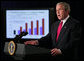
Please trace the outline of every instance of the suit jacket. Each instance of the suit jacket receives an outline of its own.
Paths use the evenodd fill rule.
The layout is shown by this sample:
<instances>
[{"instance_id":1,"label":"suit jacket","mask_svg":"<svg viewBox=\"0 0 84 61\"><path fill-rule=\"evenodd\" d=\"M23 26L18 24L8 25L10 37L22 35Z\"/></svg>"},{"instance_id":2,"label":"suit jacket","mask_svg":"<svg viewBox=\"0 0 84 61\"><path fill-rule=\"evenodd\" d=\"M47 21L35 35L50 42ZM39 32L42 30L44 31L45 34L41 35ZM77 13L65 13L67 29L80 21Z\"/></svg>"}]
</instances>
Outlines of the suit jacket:
<instances>
[{"instance_id":1,"label":"suit jacket","mask_svg":"<svg viewBox=\"0 0 84 61\"><path fill-rule=\"evenodd\" d=\"M74 53L75 52L76 54L77 50L75 51L75 49L78 48L79 44L78 44L80 41L81 29L79 21L76 20L71 17L70 16L63 26L61 30L60 34L58 38L58 41L56 42L57 31L60 21L56 21L56 22L52 24L51 28L51 32L45 37L44 37L39 40L39 44L45 47L52 48L57 48L61 50L63 56L68 59L69 58L75 56L73 55ZM75 55L76 57L77 55L78 54Z\"/></svg>"}]
</instances>

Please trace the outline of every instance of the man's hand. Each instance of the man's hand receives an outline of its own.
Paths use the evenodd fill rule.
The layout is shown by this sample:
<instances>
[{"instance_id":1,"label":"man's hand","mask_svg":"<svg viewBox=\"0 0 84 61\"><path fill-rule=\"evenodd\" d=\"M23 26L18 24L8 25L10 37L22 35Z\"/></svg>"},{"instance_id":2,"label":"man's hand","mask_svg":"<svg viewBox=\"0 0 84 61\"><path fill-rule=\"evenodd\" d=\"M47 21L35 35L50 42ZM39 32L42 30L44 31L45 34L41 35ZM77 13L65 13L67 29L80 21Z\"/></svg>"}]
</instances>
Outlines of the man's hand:
<instances>
[{"instance_id":1,"label":"man's hand","mask_svg":"<svg viewBox=\"0 0 84 61\"><path fill-rule=\"evenodd\" d=\"M51 50L51 55L54 56L61 54L62 54L61 50L56 48L55 48Z\"/></svg>"},{"instance_id":2,"label":"man's hand","mask_svg":"<svg viewBox=\"0 0 84 61\"><path fill-rule=\"evenodd\" d=\"M38 40L30 40L32 41L27 41L23 43L26 45L30 44L31 45L38 45Z\"/></svg>"}]
</instances>

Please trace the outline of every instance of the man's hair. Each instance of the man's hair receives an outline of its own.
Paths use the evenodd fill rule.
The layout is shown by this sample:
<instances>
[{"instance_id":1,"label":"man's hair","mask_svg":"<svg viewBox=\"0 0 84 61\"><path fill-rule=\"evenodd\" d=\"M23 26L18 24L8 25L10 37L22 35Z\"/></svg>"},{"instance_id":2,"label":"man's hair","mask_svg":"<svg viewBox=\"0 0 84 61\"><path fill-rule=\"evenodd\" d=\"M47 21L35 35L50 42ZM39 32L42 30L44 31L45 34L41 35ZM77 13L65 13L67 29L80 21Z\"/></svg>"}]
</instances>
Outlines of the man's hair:
<instances>
[{"instance_id":1,"label":"man's hair","mask_svg":"<svg viewBox=\"0 0 84 61\"><path fill-rule=\"evenodd\" d=\"M56 6L59 5L63 5L66 12L67 9L68 11L69 9L69 14L70 12L70 5L68 3L64 2L60 2L56 4Z\"/></svg>"}]
</instances>

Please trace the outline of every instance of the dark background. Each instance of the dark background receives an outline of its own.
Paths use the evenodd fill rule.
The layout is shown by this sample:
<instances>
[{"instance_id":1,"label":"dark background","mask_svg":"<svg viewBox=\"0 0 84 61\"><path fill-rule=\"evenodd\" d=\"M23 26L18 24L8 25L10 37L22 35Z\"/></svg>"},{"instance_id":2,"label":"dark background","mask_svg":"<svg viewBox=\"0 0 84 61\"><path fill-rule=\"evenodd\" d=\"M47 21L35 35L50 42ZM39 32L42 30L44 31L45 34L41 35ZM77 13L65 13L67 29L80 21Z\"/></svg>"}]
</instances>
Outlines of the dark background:
<instances>
[{"instance_id":1,"label":"dark background","mask_svg":"<svg viewBox=\"0 0 84 61\"><path fill-rule=\"evenodd\" d=\"M0 46L1 50L1 57L2 61L4 58L5 60L10 58L6 56L5 55L3 51L4 45L5 40L6 42L5 33L5 12L4 14L5 9L18 9L16 8L21 9L23 8L24 9L27 8L25 9L38 8L54 8L53 14L55 11L55 7L56 3L63 1L69 3L71 7L71 9L70 16L71 16L76 19L79 20L82 28L82 32L83 30L83 1L79 0L58 0L52 1L48 0L50 1L46 1L40 0L42 1L37 1L33 0L35 1L29 0L31 1L1 1L1 18L0 22L1 20L0 25L0 42L1 48ZM79 50L80 54L80 59L83 59L83 42L82 44L83 40L83 32L81 33L82 35L81 36L81 40L79 41L80 43L80 52ZM57 20L57 17L53 18L56 20Z\"/></svg>"}]
</instances>

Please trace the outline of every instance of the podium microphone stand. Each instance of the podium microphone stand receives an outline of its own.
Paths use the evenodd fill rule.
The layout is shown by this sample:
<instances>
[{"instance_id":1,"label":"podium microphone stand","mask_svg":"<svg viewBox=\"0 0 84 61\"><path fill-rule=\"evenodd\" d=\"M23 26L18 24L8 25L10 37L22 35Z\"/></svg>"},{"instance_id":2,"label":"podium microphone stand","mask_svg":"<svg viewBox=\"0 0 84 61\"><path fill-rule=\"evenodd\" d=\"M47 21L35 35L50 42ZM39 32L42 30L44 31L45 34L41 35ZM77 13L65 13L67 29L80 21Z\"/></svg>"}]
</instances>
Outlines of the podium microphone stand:
<instances>
[{"instance_id":1,"label":"podium microphone stand","mask_svg":"<svg viewBox=\"0 0 84 61\"><path fill-rule=\"evenodd\" d=\"M14 41L6 42L5 41L4 52L5 54L10 56L14 58L16 60L24 60L26 56L29 61L30 58L28 57L33 56L37 58L36 56L37 54L39 58L39 55L43 54L42 55L44 54L45 55L50 53L50 50L48 49L43 48L30 45L27 45L20 43L20 41L22 37L27 35L29 33L27 32L23 32L19 35L16 35L16 38L15 36Z\"/></svg>"}]
</instances>

